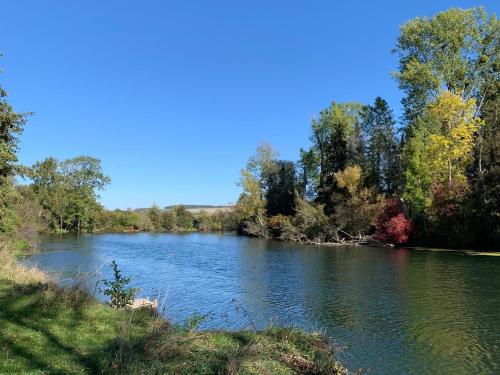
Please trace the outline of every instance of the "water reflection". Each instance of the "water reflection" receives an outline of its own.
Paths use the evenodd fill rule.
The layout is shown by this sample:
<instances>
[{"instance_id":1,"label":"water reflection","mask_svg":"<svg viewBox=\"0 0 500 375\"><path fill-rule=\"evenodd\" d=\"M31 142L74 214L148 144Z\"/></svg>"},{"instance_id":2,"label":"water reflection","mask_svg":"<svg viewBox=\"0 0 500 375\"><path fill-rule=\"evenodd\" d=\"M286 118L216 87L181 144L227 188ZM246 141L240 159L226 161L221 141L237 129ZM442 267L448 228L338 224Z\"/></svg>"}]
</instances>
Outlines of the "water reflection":
<instances>
[{"instance_id":1,"label":"water reflection","mask_svg":"<svg viewBox=\"0 0 500 375\"><path fill-rule=\"evenodd\" d=\"M468 256L460 253L413 251L402 249L354 247L315 247L225 235L199 234L117 234L53 237L45 238L42 244L43 251L29 260L59 273L64 281L75 280L75 271L93 272L105 263L101 276L90 276L86 282L91 289L98 279L111 277L109 262L115 258L125 274L132 276L134 285L142 288L142 294L151 295L160 291L166 298L165 313L172 321L182 321L193 312L210 313L212 317L205 327L241 328L249 326L249 320L234 305L242 305L257 327L264 327L271 322L297 325L312 330L321 330L347 348L340 357L349 367L370 369L371 373L442 374L500 373L500 257Z\"/></svg>"}]
</instances>

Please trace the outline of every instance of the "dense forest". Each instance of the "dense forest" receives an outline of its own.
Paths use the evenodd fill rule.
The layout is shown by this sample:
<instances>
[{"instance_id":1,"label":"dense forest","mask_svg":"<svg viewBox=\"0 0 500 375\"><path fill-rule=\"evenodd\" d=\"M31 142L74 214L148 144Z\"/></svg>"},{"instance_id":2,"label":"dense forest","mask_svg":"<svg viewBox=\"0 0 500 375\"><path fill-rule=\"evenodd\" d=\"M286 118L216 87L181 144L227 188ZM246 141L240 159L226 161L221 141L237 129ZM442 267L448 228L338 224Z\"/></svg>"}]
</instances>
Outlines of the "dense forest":
<instances>
[{"instance_id":1,"label":"dense forest","mask_svg":"<svg viewBox=\"0 0 500 375\"><path fill-rule=\"evenodd\" d=\"M250 235L316 243L375 240L396 244L412 243L435 246L492 248L500 243L500 131L499 116L500 62L500 24L495 15L490 15L482 8L447 10L429 18L416 18L403 24L393 52L399 59L399 69L392 74L403 94L403 115L397 119L385 99L378 97L370 104L333 102L313 119L311 125L310 146L300 150L299 161L280 160L277 153L269 143L261 143L241 174L240 184L243 190L234 211L221 211L211 214L203 211L194 215L181 205L164 211L155 205L148 210L105 210L99 202L99 193L111 180L102 170L100 160L87 155L61 161L50 157L31 166L20 166L16 160L19 138L31 113L17 113L7 101L7 93L0 85L0 233L18 233L25 238L39 231L78 231L191 230L239 230ZM16 184L15 176L21 176L28 184Z\"/></svg>"},{"instance_id":2,"label":"dense forest","mask_svg":"<svg viewBox=\"0 0 500 375\"><path fill-rule=\"evenodd\" d=\"M243 221L243 230L252 235L308 242L334 242L357 241L368 238L396 244L412 243L433 246L494 248L500 243L500 62L500 24L495 15L488 15L483 8L449 9L430 18L418 17L403 24L393 52L399 59L399 68L393 75L403 93L403 116L396 119L384 98L378 97L370 104L333 102L313 119L311 126L310 147L300 150L300 159L296 162L281 159L270 144L262 143L241 174L242 193L237 204L237 209Z\"/></svg>"}]
</instances>

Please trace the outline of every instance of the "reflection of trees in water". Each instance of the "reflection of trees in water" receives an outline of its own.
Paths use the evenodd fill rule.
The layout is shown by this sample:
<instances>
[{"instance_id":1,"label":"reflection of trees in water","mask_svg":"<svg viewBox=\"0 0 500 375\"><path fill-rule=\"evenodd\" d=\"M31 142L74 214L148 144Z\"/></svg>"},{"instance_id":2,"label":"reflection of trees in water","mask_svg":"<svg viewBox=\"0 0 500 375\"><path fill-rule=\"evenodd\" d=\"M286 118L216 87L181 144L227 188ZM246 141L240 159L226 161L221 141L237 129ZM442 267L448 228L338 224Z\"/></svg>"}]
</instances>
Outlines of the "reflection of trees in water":
<instances>
[{"instance_id":1,"label":"reflection of trees in water","mask_svg":"<svg viewBox=\"0 0 500 375\"><path fill-rule=\"evenodd\" d=\"M304 280L303 273L303 262L299 259L303 256L300 250L288 243L255 239L249 239L243 244L240 260L240 280L242 291L242 303L258 326L262 327L270 323L283 324L303 325L302 294Z\"/></svg>"},{"instance_id":2,"label":"reflection of trees in water","mask_svg":"<svg viewBox=\"0 0 500 375\"><path fill-rule=\"evenodd\" d=\"M391 249L355 247L316 248L316 255L307 259L307 296L306 305L307 319L317 322L319 326L327 329L327 334L346 345L351 364L367 368L377 366L383 362L403 355L404 349L399 344L401 335L397 328L400 323L401 296L397 286L399 275L404 272L405 262L404 257L399 256ZM390 330L391 325L396 328Z\"/></svg>"},{"instance_id":3,"label":"reflection of trees in water","mask_svg":"<svg viewBox=\"0 0 500 375\"><path fill-rule=\"evenodd\" d=\"M490 329L500 325L500 300L498 295L491 295L492 290L500 291L500 280L498 276L498 264L496 269L483 258L470 257L459 254L439 254L426 252L412 256L412 265L405 280L405 324L403 328L406 334L405 344L414 356L413 360L435 370L440 368L454 374L481 373L489 373L493 368L500 369L500 352L498 346L500 338L500 331Z\"/></svg>"}]
</instances>

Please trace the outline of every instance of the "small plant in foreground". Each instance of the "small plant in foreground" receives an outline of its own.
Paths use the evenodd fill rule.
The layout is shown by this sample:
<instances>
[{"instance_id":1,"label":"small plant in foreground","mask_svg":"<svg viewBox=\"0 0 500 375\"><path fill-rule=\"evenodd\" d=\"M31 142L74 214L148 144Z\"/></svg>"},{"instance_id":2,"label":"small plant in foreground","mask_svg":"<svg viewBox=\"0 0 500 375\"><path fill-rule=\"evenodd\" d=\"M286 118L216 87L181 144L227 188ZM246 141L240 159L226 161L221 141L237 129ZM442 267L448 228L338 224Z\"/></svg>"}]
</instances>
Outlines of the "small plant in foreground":
<instances>
[{"instance_id":1,"label":"small plant in foreground","mask_svg":"<svg viewBox=\"0 0 500 375\"><path fill-rule=\"evenodd\" d=\"M114 259L111 264L112 268L113 268L114 280L103 280L103 284L107 287L102 291L105 295L110 297L109 305L115 308L123 308L132 303L134 299L137 289L135 288L127 288L127 286L130 282L130 277L125 277L121 275L121 271L118 266Z\"/></svg>"},{"instance_id":2,"label":"small plant in foreground","mask_svg":"<svg viewBox=\"0 0 500 375\"><path fill-rule=\"evenodd\" d=\"M20 240L16 240L13 242L15 247L16 253L16 254L21 255L25 255L29 254L29 253L32 248L32 246L30 242L24 239L18 239Z\"/></svg>"},{"instance_id":3,"label":"small plant in foreground","mask_svg":"<svg viewBox=\"0 0 500 375\"><path fill-rule=\"evenodd\" d=\"M193 314L189 316L184 324L184 328L189 332L193 332L197 331L202 324L209 320L210 316L210 314L202 314L195 312Z\"/></svg>"}]
</instances>

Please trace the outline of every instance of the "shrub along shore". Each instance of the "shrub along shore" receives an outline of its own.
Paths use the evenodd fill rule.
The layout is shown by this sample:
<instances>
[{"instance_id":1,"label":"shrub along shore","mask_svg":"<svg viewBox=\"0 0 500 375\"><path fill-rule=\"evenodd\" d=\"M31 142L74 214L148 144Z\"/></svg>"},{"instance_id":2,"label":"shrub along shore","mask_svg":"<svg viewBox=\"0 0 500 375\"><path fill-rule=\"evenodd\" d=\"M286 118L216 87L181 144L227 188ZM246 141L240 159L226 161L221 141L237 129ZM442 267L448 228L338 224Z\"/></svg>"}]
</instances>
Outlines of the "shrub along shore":
<instances>
[{"instance_id":1,"label":"shrub along shore","mask_svg":"<svg viewBox=\"0 0 500 375\"><path fill-rule=\"evenodd\" d=\"M321 335L290 328L271 327L261 331L250 330L230 331L219 330L199 331L196 324L173 325L163 318L144 310L115 309L97 301L80 288L63 288L39 269L26 267L17 261L16 256L21 251L14 240L0 237L0 354L0 373L73 374L225 374L346 374L347 370L334 360L334 351Z\"/></svg>"}]
</instances>

